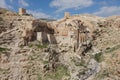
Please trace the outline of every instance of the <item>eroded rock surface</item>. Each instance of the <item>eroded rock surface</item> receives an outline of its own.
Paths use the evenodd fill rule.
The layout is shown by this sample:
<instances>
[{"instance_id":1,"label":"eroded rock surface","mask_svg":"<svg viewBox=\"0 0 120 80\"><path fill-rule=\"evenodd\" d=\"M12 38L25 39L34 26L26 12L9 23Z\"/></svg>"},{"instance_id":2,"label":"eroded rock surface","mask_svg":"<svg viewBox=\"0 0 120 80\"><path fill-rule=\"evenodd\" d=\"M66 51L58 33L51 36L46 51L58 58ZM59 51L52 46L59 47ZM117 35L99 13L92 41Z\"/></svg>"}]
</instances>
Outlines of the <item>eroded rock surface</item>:
<instances>
[{"instance_id":1,"label":"eroded rock surface","mask_svg":"<svg viewBox=\"0 0 120 80\"><path fill-rule=\"evenodd\" d=\"M65 14L65 17L59 20L55 21L49 21L51 22L38 20L26 13L22 15L23 14L18 14L4 9L0 9L0 80L108 80L106 79L113 80L119 80L120 78L120 53L119 55L120 49L120 34L120 26L119 21L120 23L120 18L119 16L115 16L106 18L99 17L91 15L74 15L72 16L68 13Z\"/></svg>"}]
</instances>

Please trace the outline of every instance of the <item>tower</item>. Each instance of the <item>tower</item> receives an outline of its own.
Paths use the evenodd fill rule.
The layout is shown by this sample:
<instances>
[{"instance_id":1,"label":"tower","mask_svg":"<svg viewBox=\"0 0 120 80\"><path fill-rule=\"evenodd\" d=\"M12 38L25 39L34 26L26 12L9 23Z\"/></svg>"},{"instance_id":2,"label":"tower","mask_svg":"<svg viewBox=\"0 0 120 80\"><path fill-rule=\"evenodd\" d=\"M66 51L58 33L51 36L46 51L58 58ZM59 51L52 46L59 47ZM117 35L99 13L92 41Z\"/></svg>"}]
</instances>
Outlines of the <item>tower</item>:
<instances>
[{"instance_id":1,"label":"tower","mask_svg":"<svg viewBox=\"0 0 120 80\"><path fill-rule=\"evenodd\" d=\"M69 18L70 17L70 13L69 12L65 12L64 15L65 18Z\"/></svg>"},{"instance_id":2,"label":"tower","mask_svg":"<svg viewBox=\"0 0 120 80\"><path fill-rule=\"evenodd\" d=\"M22 8L19 8L19 15L23 15L26 14L26 9Z\"/></svg>"}]
</instances>

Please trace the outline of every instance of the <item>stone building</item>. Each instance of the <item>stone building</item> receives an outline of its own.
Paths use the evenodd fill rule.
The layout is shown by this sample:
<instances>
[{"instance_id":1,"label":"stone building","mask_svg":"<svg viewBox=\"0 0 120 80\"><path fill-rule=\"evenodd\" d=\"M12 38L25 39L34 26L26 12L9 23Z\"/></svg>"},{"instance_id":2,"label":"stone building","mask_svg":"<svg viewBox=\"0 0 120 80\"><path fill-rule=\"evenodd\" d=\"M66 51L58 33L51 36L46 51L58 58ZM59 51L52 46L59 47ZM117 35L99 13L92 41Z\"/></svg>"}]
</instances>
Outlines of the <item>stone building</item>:
<instances>
[{"instance_id":1,"label":"stone building","mask_svg":"<svg viewBox=\"0 0 120 80\"><path fill-rule=\"evenodd\" d=\"M84 24L87 24L82 21L80 20L82 19L64 19L63 22L61 20L60 22L56 28L57 32L56 35L57 33L56 39L57 37L57 41L64 45L68 44L66 45L71 46L74 48L74 52L75 51L81 47L83 45L88 45L89 43L88 42L90 41L88 41L90 38L89 39L90 33L91 32L88 26Z\"/></svg>"},{"instance_id":2,"label":"stone building","mask_svg":"<svg viewBox=\"0 0 120 80\"><path fill-rule=\"evenodd\" d=\"M25 23L25 24L22 29L23 29L24 39L28 40L25 42L28 42L32 40L36 40L40 41L43 44L60 44L58 43L65 45L72 46L74 50L75 51L81 47L82 45L86 45L90 44L88 42L90 34L92 31L92 25L90 28L87 24L86 26L87 22L81 20L81 18L73 18L69 16L71 15L67 12L65 12L65 17L62 19L58 21L54 21L57 23L54 24L47 22L34 19L28 20L26 15L22 17L26 17L26 18L22 19L22 22L20 19L20 22ZM19 14L25 14L26 12L25 10L21 8L19 12ZM25 19L26 20L28 21L23 21ZM28 31L29 33L29 34L27 33ZM30 38L31 40L29 40Z\"/></svg>"},{"instance_id":3,"label":"stone building","mask_svg":"<svg viewBox=\"0 0 120 80\"><path fill-rule=\"evenodd\" d=\"M64 18L66 18L66 19L70 18L70 13L69 12L65 12L64 14Z\"/></svg>"},{"instance_id":4,"label":"stone building","mask_svg":"<svg viewBox=\"0 0 120 80\"><path fill-rule=\"evenodd\" d=\"M19 15L25 15L26 13L26 9L22 8L19 8Z\"/></svg>"},{"instance_id":5,"label":"stone building","mask_svg":"<svg viewBox=\"0 0 120 80\"><path fill-rule=\"evenodd\" d=\"M57 43L56 39L54 35L55 33L53 28L49 25L47 24L49 23L45 22L38 21L39 23L36 29L37 35L37 40L44 44L44 43L47 44L45 43L50 44L57 44Z\"/></svg>"}]
</instances>

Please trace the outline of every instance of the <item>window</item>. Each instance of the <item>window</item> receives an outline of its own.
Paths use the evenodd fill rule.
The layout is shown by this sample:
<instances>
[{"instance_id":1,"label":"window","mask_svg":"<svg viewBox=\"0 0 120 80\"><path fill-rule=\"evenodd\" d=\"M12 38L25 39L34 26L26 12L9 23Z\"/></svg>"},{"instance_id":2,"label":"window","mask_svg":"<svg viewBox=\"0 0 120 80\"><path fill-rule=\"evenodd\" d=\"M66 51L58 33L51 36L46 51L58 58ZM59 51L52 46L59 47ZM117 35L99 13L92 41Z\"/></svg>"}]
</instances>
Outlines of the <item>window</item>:
<instances>
[{"instance_id":1,"label":"window","mask_svg":"<svg viewBox=\"0 0 120 80\"><path fill-rule=\"evenodd\" d=\"M73 35L71 35L70 38L73 38Z\"/></svg>"}]
</instances>

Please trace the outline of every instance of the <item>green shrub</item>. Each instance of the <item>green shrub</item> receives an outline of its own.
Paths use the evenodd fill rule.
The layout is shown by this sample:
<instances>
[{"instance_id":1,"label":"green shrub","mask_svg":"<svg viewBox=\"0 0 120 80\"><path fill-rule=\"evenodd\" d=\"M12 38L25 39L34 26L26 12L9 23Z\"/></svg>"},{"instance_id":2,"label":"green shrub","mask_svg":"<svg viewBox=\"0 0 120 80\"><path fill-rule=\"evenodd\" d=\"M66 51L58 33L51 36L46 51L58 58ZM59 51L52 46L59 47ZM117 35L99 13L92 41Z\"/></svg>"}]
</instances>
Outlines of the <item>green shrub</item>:
<instances>
[{"instance_id":1,"label":"green shrub","mask_svg":"<svg viewBox=\"0 0 120 80\"><path fill-rule=\"evenodd\" d=\"M33 47L33 44L31 44L27 46L31 47L29 48Z\"/></svg>"},{"instance_id":2,"label":"green shrub","mask_svg":"<svg viewBox=\"0 0 120 80\"><path fill-rule=\"evenodd\" d=\"M102 80L106 77L109 77L109 73L107 69L102 71L101 71L98 73L96 75L94 79L95 80Z\"/></svg>"},{"instance_id":3,"label":"green shrub","mask_svg":"<svg viewBox=\"0 0 120 80\"><path fill-rule=\"evenodd\" d=\"M63 66L59 66L56 71L56 72L47 73L46 77L45 75L46 79L50 79L49 78L53 80L62 80L62 77L65 76L69 76L71 75L67 72L67 68Z\"/></svg>"},{"instance_id":4,"label":"green shrub","mask_svg":"<svg viewBox=\"0 0 120 80\"><path fill-rule=\"evenodd\" d=\"M4 52L9 49L0 47L0 52Z\"/></svg>"},{"instance_id":5,"label":"green shrub","mask_svg":"<svg viewBox=\"0 0 120 80\"><path fill-rule=\"evenodd\" d=\"M83 67L86 67L85 63L83 61L79 61L79 60L78 61L75 59L75 57L71 57L70 59L71 59L71 62L74 62L75 65L77 66L83 66ZM78 62L79 61L79 62Z\"/></svg>"},{"instance_id":6,"label":"green shrub","mask_svg":"<svg viewBox=\"0 0 120 80\"><path fill-rule=\"evenodd\" d=\"M0 17L0 21L3 21L3 19L4 18Z\"/></svg>"},{"instance_id":7,"label":"green shrub","mask_svg":"<svg viewBox=\"0 0 120 80\"><path fill-rule=\"evenodd\" d=\"M39 74L37 74L38 78L38 80L42 80L42 76L39 72Z\"/></svg>"},{"instance_id":8,"label":"green shrub","mask_svg":"<svg viewBox=\"0 0 120 80\"><path fill-rule=\"evenodd\" d=\"M76 66L80 66L87 67L83 62L78 63L80 64L75 64Z\"/></svg>"},{"instance_id":9,"label":"green shrub","mask_svg":"<svg viewBox=\"0 0 120 80\"><path fill-rule=\"evenodd\" d=\"M120 45L116 45L118 46L115 46L110 49L105 51L107 53L109 53L114 51L120 48Z\"/></svg>"},{"instance_id":10,"label":"green shrub","mask_svg":"<svg viewBox=\"0 0 120 80\"><path fill-rule=\"evenodd\" d=\"M48 44L38 44L40 43L36 44L32 44L32 43L27 46L30 48L35 47L43 49L43 48L47 48Z\"/></svg>"},{"instance_id":11,"label":"green shrub","mask_svg":"<svg viewBox=\"0 0 120 80\"><path fill-rule=\"evenodd\" d=\"M97 62L101 62L103 58L103 54L102 56L103 53L101 52L96 54L95 54L94 58Z\"/></svg>"},{"instance_id":12,"label":"green shrub","mask_svg":"<svg viewBox=\"0 0 120 80\"><path fill-rule=\"evenodd\" d=\"M48 64L50 62L48 61L43 61L44 64Z\"/></svg>"},{"instance_id":13,"label":"green shrub","mask_svg":"<svg viewBox=\"0 0 120 80\"><path fill-rule=\"evenodd\" d=\"M40 49L47 48L48 44L42 44L44 45L36 44L37 48L42 48Z\"/></svg>"},{"instance_id":14,"label":"green shrub","mask_svg":"<svg viewBox=\"0 0 120 80\"><path fill-rule=\"evenodd\" d=\"M30 55L29 58L30 60L34 60L38 58L38 56L32 55Z\"/></svg>"},{"instance_id":15,"label":"green shrub","mask_svg":"<svg viewBox=\"0 0 120 80\"><path fill-rule=\"evenodd\" d=\"M0 74L6 74L7 73L8 75L9 71L8 69L4 69L0 68Z\"/></svg>"}]
</instances>

